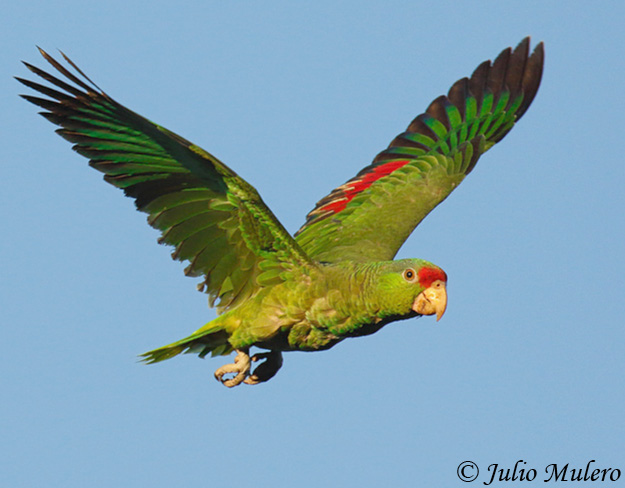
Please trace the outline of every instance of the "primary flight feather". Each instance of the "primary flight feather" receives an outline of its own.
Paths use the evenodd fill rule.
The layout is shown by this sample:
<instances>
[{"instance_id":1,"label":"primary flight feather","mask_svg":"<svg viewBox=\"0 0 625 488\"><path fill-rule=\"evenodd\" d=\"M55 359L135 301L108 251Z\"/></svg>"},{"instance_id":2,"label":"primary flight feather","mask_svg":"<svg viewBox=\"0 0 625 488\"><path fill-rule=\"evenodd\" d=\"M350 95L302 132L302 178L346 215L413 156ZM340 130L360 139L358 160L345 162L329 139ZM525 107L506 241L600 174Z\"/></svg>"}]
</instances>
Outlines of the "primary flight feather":
<instances>
[{"instance_id":1,"label":"primary flight feather","mask_svg":"<svg viewBox=\"0 0 625 488\"><path fill-rule=\"evenodd\" d=\"M446 95L438 98L356 176L319 201L295 236L290 235L262 200L257 191L222 162L194 144L122 106L97 87L70 59L63 55L75 74L41 49L41 54L62 77L54 76L30 64L24 64L47 84L17 78L21 83L47 97L21 95L45 110L41 115L61 127L56 132L74 144L73 148L104 174L104 179L134 199L138 209L148 214L148 224L162 232L158 242L174 246L173 258L188 263L184 274L202 278L198 288L208 294L211 306L217 305L218 316L186 338L142 355L147 363L157 362L187 351L203 357L237 353L234 362L218 368L214 376L227 387L264 382L273 377L282 365L282 352L326 350L346 338L374 333L389 322L424 315L442 316L447 306L446 275L440 267L420 259L392 260L418 223L464 179L484 152L502 139L525 112L538 91L543 69L544 47L540 42L530 55L530 41L527 37L514 49L505 49L493 62L482 62L470 77L457 80ZM253 345L268 351L250 356L249 350ZM261 362L251 373L251 362Z\"/></svg>"}]
</instances>

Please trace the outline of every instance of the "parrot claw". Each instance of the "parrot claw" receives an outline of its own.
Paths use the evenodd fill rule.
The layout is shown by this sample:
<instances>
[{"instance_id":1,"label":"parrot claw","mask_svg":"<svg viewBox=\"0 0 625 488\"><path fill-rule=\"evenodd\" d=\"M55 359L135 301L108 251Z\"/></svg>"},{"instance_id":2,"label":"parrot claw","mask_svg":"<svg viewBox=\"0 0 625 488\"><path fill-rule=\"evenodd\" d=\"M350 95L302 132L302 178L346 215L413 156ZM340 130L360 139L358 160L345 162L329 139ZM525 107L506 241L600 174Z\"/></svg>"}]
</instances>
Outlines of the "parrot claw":
<instances>
[{"instance_id":1,"label":"parrot claw","mask_svg":"<svg viewBox=\"0 0 625 488\"><path fill-rule=\"evenodd\" d=\"M237 355L234 360L234 363L224 365L216 370L214 374L215 378L225 386L231 388L238 385L244 381L249 374L251 366L251 362L248 349L243 350L237 350ZM223 379L224 375L231 373L235 373L235 376L229 379Z\"/></svg>"},{"instance_id":2,"label":"parrot claw","mask_svg":"<svg viewBox=\"0 0 625 488\"><path fill-rule=\"evenodd\" d=\"M244 383L252 385L267 381L275 375L281 367L283 363L282 355L280 351L272 351L265 353L259 353L254 355L251 359L252 362L256 362L260 360L264 360L260 365L256 367L251 375L244 380Z\"/></svg>"},{"instance_id":3,"label":"parrot claw","mask_svg":"<svg viewBox=\"0 0 625 488\"><path fill-rule=\"evenodd\" d=\"M281 367L283 362L281 351L272 351L265 353L256 354L250 358L248 349L236 350L237 354L233 363L224 365L216 370L214 374L216 379L221 382L224 386L231 388L242 383L253 385L267 381L273 377ZM255 368L253 373L250 376L251 364L260 360L265 360ZM228 374L236 374L231 378L223 378Z\"/></svg>"}]
</instances>

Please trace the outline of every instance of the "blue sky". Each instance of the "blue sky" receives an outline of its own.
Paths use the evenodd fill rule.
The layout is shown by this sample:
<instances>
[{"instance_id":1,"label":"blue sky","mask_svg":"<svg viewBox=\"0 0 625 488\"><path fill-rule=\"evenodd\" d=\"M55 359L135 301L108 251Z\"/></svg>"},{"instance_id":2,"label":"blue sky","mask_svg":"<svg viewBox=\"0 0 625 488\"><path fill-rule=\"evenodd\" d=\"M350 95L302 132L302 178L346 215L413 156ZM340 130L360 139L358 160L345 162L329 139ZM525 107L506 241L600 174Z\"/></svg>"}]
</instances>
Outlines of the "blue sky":
<instances>
[{"instance_id":1,"label":"blue sky","mask_svg":"<svg viewBox=\"0 0 625 488\"><path fill-rule=\"evenodd\" d=\"M211 486L464 486L455 473L461 461L472 460L481 468L479 482L487 480L489 464L511 467L521 458L543 478L548 464L625 468L624 303L624 165L621 157L625 32L623 3L553 2L291 2L80 2L68 0L62 6L40 1L5 6L0 69L3 174L0 201L4 212L0 256L2 335L0 425L0 473L10 487ZM528 35L547 44L543 84L530 110L503 142L483 157L466 181L419 226L398 257L419 257L438 263L449 275L449 306L443 321L426 318L396 323L369 337L346 341L326 353L287 353L282 371L266 385L227 390L211 377L224 358L202 361L190 355L150 367L137 363L135 355L187 335L215 316L179 264L169 259L170 250L155 243L157 234L119 191L107 185L18 94L26 91L10 77L27 75L20 59L45 66L34 46L63 50L101 87L120 102L209 150L254 185L288 229L295 232L315 202L364 166L454 81Z\"/></svg>"}]
</instances>

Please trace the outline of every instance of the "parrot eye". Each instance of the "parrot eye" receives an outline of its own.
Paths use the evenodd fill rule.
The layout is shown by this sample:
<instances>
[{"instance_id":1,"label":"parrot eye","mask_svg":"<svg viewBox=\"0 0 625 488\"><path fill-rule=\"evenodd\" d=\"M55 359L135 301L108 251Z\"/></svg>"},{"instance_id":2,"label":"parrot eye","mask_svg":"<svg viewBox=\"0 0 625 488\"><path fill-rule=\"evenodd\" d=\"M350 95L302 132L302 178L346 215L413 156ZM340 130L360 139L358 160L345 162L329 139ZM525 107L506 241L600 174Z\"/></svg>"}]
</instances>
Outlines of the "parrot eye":
<instances>
[{"instance_id":1,"label":"parrot eye","mask_svg":"<svg viewBox=\"0 0 625 488\"><path fill-rule=\"evenodd\" d=\"M412 268L407 268L403 273L403 277L406 281L410 282L414 282L416 279L417 274L416 273Z\"/></svg>"}]
</instances>

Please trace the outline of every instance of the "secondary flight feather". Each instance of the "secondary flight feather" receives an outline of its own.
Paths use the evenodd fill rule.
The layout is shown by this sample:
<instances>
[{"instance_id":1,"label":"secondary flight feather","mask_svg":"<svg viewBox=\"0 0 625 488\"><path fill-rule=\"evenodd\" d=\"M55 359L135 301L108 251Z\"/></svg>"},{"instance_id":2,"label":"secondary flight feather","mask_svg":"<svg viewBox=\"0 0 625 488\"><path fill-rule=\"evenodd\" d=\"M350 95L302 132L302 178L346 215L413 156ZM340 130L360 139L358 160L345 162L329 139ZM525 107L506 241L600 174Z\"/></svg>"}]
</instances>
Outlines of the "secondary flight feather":
<instances>
[{"instance_id":1,"label":"secondary flight feather","mask_svg":"<svg viewBox=\"0 0 625 488\"><path fill-rule=\"evenodd\" d=\"M185 352L216 356L237 352L233 363L218 368L214 376L227 387L268 381L282 367L282 352L326 350L346 338L374 333L389 322L424 315L442 316L447 306L446 274L440 267L421 259L392 260L418 223L451 193L473 168L482 154L502 139L527 110L538 91L543 69L544 47L540 42L530 54L530 40L526 37L515 49L507 48L494 61L481 63L471 76L454 82L447 95L440 96L358 174L319 201L294 237L287 232L253 187L215 157L194 144L122 106L100 89L63 53L67 67L40 49L43 58L57 71L54 75L30 64L23 64L43 82L16 78L41 95L22 95L26 100L44 109L41 115L60 127L57 131L112 184L134 199L137 209L148 214L148 224L162 232L158 242L174 246L173 258L188 263L184 273L202 279L198 288L209 295L209 304L217 306L218 316L186 338L141 355L147 363L157 362ZM250 356L250 346L267 350ZM252 373L251 363L261 361Z\"/></svg>"}]
</instances>

